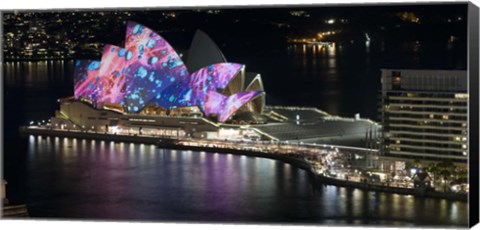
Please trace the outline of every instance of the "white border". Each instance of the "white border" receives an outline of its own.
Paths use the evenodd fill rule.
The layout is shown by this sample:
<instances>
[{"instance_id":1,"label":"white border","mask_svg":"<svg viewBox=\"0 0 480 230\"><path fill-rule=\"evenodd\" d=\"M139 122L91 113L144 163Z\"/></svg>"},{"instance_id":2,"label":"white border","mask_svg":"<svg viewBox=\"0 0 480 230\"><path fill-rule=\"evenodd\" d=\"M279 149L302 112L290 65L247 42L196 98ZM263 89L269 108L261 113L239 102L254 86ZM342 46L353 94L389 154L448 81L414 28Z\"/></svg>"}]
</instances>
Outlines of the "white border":
<instances>
[{"instance_id":1,"label":"white border","mask_svg":"<svg viewBox=\"0 0 480 230\"><path fill-rule=\"evenodd\" d=\"M233 0L225 0L221 1L217 0L200 0L196 1L192 0L164 0L160 1L156 0L144 0L140 1L126 0L102 1L94 0L79 0L75 1L67 0L14 0L15 1L4 0L0 5L0 10L12 9L41 9L45 10L52 9L80 9L103 8L145 7L175 7L198 6L244 6L248 5L252 6L267 5L304 5L313 4L317 5L360 4L364 3L368 4L381 3L418 3L446 3L465 2L467 1L449 0L445 0L441 1L437 0L430 1L420 0L364 0L335 0L331 1L311 0L244 0L237 1ZM479 0L473 0L478 2Z\"/></svg>"},{"instance_id":2,"label":"white border","mask_svg":"<svg viewBox=\"0 0 480 230\"><path fill-rule=\"evenodd\" d=\"M143 0L139 1L127 0L112 0L108 1L90 0L8 0L3 0L0 4L0 10L40 10L65 9L117 8L170 7L215 6L240 6L283 5L287 6L304 5L340 5L385 3L390 4L398 4L447 3L464 2L466 1L445 0L441 1L397 0L335 0L331 1L309 0L242 0L238 1L232 0L202 0L198 1L190 0ZM79 229L83 230L88 229L107 229L107 228L119 230L136 228L147 229L158 229L162 227L177 229L213 230L218 229L239 229L243 230L258 229L272 230L275 229L302 229L302 230L327 228L330 229L351 229L355 226L342 227L319 225L314 226L270 225L247 225L217 224L159 223L125 222L75 221L21 220L6 220L2 219L0 224L3 229L16 229L20 227L35 229ZM357 226L363 229L388 229L375 226ZM471 0L475 5L480 6L480 0ZM473 228L479 230L480 226L477 225Z\"/></svg>"}]
</instances>

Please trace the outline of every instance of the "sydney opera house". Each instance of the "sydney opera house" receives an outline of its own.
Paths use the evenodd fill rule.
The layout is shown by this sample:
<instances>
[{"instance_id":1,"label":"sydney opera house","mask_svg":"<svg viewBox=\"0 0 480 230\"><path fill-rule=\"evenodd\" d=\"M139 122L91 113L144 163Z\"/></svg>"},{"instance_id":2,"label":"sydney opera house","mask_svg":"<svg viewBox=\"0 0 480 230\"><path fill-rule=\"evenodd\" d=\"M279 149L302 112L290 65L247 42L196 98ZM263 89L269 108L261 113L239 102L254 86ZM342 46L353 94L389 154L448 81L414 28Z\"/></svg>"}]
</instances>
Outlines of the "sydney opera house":
<instances>
[{"instance_id":1,"label":"sydney opera house","mask_svg":"<svg viewBox=\"0 0 480 230\"><path fill-rule=\"evenodd\" d=\"M101 60L80 60L75 62L74 81L74 96L60 99L60 108L52 119L52 126L61 129L102 132L155 135L162 136L218 138L252 138L256 139L322 141L351 138L358 144L359 140L365 142L367 133L377 128L370 121L361 119L343 119L312 108L278 107L269 107L265 105L265 92L260 74L246 71L246 65L228 62L217 46L204 32L198 30L195 34L188 52L184 57L185 63L165 39L147 27L134 22L127 22L125 46L105 45Z\"/></svg>"}]
</instances>

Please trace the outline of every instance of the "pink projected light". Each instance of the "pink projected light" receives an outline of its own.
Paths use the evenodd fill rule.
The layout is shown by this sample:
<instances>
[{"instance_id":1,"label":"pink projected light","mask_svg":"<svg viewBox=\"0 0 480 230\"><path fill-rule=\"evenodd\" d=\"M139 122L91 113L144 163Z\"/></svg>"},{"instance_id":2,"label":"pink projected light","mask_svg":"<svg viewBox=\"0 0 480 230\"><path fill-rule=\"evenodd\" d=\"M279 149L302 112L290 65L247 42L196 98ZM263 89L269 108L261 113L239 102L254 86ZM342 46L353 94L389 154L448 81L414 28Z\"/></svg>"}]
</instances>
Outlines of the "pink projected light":
<instances>
[{"instance_id":1,"label":"pink projected light","mask_svg":"<svg viewBox=\"0 0 480 230\"><path fill-rule=\"evenodd\" d=\"M97 102L104 102L124 104L124 100L126 85L126 76L122 72L126 64L126 60L118 57L118 51L123 48L117 46L111 45L106 45L103 52L101 60L102 64L99 71L100 80L97 88L95 93L97 96Z\"/></svg>"},{"instance_id":2,"label":"pink projected light","mask_svg":"<svg viewBox=\"0 0 480 230\"><path fill-rule=\"evenodd\" d=\"M211 91L207 93L206 98L206 102L204 106L205 112L204 110L205 115L216 114L220 115L222 111L225 106L226 100L228 97L224 95L214 91Z\"/></svg>"},{"instance_id":3,"label":"pink projected light","mask_svg":"<svg viewBox=\"0 0 480 230\"><path fill-rule=\"evenodd\" d=\"M124 55L125 59L129 62L126 68L126 75L133 80L127 89L128 96L127 99L127 106L129 110L135 112L139 110L152 100L154 99L156 103L163 107L168 108L173 107L182 84L188 80L189 73L178 55L172 47L159 35L155 33L150 29L138 23L129 22L127 26L126 37L126 46Z\"/></svg>"},{"instance_id":4,"label":"pink projected light","mask_svg":"<svg viewBox=\"0 0 480 230\"><path fill-rule=\"evenodd\" d=\"M95 90L100 79L99 77L100 61L92 60L77 60L75 64L74 77L74 97L77 99L83 97L89 98L93 100L96 98L94 94Z\"/></svg>"},{"instance_id":5,"label":"pink projected light","mask_svg":"<svg viewBox=\"0 0 480 230\"><path fill-rule=\"evenodd\" d=\"M212 91L207 93L207 101L205 105L205 115L213 114L217 114L219 122L224 122L236 111L241 107L262 93L261 91L250 91L242 92L232 95L228 97L216 92Z\"/></svg>"},{"instance_id":6,"label":"pink projected light","mask_svg":"<svg viewBox=\"0 0 480 230\"><path fill-rule=\"evenodd\" d=\"M205 106L202 102L208 103L207 97L207 93L219 89L223 89L227 86L231 79L239 73L244 66L244 65L233 63L218 63L204 67L191 75L189 80L188 87L192 89L191 104L200 105L200 109L205 112L206 112Z\"/></svg>"},{"instance_id":7,"label":"pink projected light","mask_svg":"<svg viewBox=\"0 0 480 230\"><path fill-rule=\"evenodd\" d=\"M112 45L106 45L103 51L101 61L84 60L75 62L74 81L74 98L84 97L89 98L93 101L95 106L99 103L115 103L125 105L128 112L138 112L148 104L153 103L168 109L187 106L198 106L206 115L217 114L219 121L224 122L237 110L243 105L261 93L260 91L241 92L228 97L217 92L218 89L225 89L232 79L243 70L244 65L233 63L217 63L202 68L190 75L186 67L179 56L166 40L143 25L133 22L127 22L125 48Z\"/></svg>"},{"instance_id":8,"label":"pink projected light","mask_svg":"<svg viewBox=\"0 0 480 230\"><path fill-rule=\"evenodd\" d=\"M247 91L245 92L241 92L230 96L225 103L222 112L219 116L218 119L220 122L224 122L236 111L242 106L263 92L259 91Z\"/></svg>"},{"instance_id":9,"label":"pink projected light","mask_svg":"<svg viewBox=\"0 0 480 230\"><path fill-rule=\"evenodd\" d=\"M240 72L244 65L233 63L219 63L204 67L193 73L190 77L189 87L195 90L206 91L213 91L217 89L217 88L224 89L234 76Z\"/></svg>"}]
</instances>

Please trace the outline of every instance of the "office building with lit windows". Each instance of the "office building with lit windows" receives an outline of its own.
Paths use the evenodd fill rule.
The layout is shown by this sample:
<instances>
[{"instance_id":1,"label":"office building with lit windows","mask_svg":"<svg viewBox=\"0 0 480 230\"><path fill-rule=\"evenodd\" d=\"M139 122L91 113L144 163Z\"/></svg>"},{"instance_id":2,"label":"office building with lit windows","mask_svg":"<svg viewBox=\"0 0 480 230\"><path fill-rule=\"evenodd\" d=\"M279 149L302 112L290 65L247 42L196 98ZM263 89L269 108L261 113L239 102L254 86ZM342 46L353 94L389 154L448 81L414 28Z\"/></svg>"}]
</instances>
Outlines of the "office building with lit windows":
<instances>
[{"instance_id":1,"label":"office building with lit windows","mask_svg":"<svg viewBox=\"0 0 480 230\"><path fill-rule=\"evenodd\" d=\"M468 114L467 71L386 69L382 69L381 81L380 112L380 117L383 128L382 134L383 158L391 160L384 161L383 167L393 169L395 165L395 160L416 159L423 161L441 161L448 159L460 164L466 163L468 158L468 142L467 138L468 122Z\"/></svg>"}]
</instances>

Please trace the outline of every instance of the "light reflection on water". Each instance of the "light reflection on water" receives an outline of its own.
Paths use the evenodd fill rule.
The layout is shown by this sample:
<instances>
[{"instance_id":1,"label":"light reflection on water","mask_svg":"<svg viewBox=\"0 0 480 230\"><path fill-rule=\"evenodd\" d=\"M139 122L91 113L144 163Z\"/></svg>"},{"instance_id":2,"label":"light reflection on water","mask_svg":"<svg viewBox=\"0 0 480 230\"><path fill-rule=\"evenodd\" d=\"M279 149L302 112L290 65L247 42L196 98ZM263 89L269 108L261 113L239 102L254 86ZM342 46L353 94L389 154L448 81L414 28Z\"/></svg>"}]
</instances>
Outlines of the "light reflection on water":
<instances>
[{"instance_id":1,"label":"light reflection on water","mask_svg":"<svg viewBox=\"0 0 480 230\"><path fill-rule=\"evenodd\" d=\"M370 41L363 42L340 42L317 44L292 44L286 50L286 57L281 69L276 66L269 66L272 70L262 74L262 79L266 88L268 96L289 105L301 105L317 107L329 113L344 116L352 116L357 113L373 120L378 120L375 101L380 89L380 69L384 68L409 69L466 69L466 46L462 43L456 43L450 50L445 42L422 41L421 44L416 42ZM256 57L254 62L260 65L268 65L269 56Z\"/></svg>"},{"instance_id":2,"label":"light reflection on water","mask_svg":"<svg viewBox=\"0 0 480 230\"><path fill-rule=\"evenodd\" d=\"M225 154L159 149L151 145L129 144L66 138L36 138L31 135L28 139L28 164L25 169L30 177L27 181L26 202L33 217L43 217L97 219L116 219L230 222L234 221L249 222L294 222L328 224L376 224L406 226L413 225L467 225L467 204L463 202L419 198L395 194L380 193L332 186L320 186L314 192L307 173L291 165L268 159ZM50 148L51 144L59 148Z\"/></svg>"},{"instance_id":3,"label":"light reflection on water","mask_svg":"<svg viewBox=\"0 0 480 230\"><path fill-rule=\"evenodd\" d=\"M382 193L376 193L330 186L321 187L314 193L307 175L304 171L273 160L225 154L214 155L209 153L165 150L145 145L141 151L141 146L128 143L104 143L102 148L100 142L77 139L75 145L71 139L29 137L28 140L15 139L18 143L5 146L6 159L5 174L9 180L10 200L28 204L32 216L81 218L155 220L300 222L340 224L366 223L408 226L413 225L467 225L467 203L425 199ZM267 92L267 104L314 106L333 114L352 116L357 112L374 120L378 117L376 100L379 87L379 68L399 68L460 69L465 68L465 56L462 47L455 45L446 50L445 44L400 44L372 41L367 48L365 43L339 43L332 46L294 46L285 48L285 54L274 59L270 53L244 57L233 55L232 59L244 59L249 61L248 69L260 72ZM5 135L15 136L19 125L48 118L58 107L56 99L72 95L73 61L40 61L36 62L6 62L4 71L5 83ZM271 97L278 100L270 102Z\"/></svg>"},{"instance_id":4,"label":"light reflection on water","mask_svg":"<svg viewBox=\"0 0 480 230\"><path fill-rule=\"evenodd\" d=\"M65 72L73 72L73 60L64 61L62 60L49 61L10 61L4 63L4 68L6 80L5 82L7 86L19 84L29 86L36 86L46 84L51 82L55 82L59 83L68 81L68 78L64 77Z\"/></svg>"}]
</instances>

